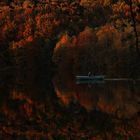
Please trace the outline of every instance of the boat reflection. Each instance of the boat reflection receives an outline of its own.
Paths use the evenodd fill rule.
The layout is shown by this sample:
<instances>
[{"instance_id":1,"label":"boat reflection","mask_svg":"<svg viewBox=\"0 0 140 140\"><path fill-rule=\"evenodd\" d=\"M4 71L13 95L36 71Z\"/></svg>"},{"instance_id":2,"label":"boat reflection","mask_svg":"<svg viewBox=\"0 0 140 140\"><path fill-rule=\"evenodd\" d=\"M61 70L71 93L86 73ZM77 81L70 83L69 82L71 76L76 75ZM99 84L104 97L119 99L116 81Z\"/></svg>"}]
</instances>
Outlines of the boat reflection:
<instances>
[{"instance_id":1,"label":"boat reflection","mask_svg":"<svg viewBox=\"0 0 140 140\"><path fill-rule=\"evenodd\" d=\"M139 83L132 87L131 83L109 83L88 85L88 84L77 85L72 77L56 77L53 82L47 80L41 77L35 77L32 79L17 78L10 80L10 83L5 83L1 84L0 89L0 139L25 139L29 140L34 139L50 140L57 139L72 139L76 140L83 139L105 139L112 140L115 136L116 140L120 138L125 139L131 138L134 139L139 139L140 137L139 133L140 129L140 116L139 118L140 113L139 102L140 104Z\"/></svg>"},{"instance_id":2,"label":"boat reflection","mask_svg":"<svg viewBox=\"0 0 140 140\"><path fill-rule=\"evenodd\" d=\"M108 113L120 118L129 118L136 114L140 111L140 104L139 106L140 100L140 83L136 83L134 86L131 81L119 81L93 82L91 83L86 81L82 82L75 83L74 79L65 79L58 77L56 77L54 81L55 89L57 95L65 106L67 106L73 102L77 102L88 111L96 110L100 110L102 112Z\"/></svg>"}]
</instances>

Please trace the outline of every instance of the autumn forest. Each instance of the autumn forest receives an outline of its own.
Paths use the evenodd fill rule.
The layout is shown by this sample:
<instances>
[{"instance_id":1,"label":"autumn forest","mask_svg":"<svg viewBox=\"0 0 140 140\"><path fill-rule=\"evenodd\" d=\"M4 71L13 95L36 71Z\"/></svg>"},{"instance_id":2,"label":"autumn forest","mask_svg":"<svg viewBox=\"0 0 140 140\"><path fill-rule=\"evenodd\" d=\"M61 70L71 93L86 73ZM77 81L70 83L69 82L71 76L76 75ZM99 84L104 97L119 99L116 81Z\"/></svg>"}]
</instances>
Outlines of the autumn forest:
<instances>
[{"instance_id":1,"label":"autumn forest","mask_svg":"<svg viewBox=\"0 0 140 140\"><path fill-rule=\"evenodd\" d=\"M72 67L74 73L85 73L92 69L96 73L103 73L111 77L113 76L118 77L138 77L140 68L138 61L139 57L138 48L136 45L136 39L134 26L134 22L137 30L137 38L138 38L140 28L139 25L139 4L137 0L133 0L132 7L132 14L130 11L131 5L126 0L109 0L95 1L91 0L71 1L73 0L61 1L57 0L51 1L44 0L40 1L24 0L20 1L16 0L10 1L0 2L0 31L1 29L0 38L0 64L2 70L8 67L22 67L22 65L27 65L26 69L35 68L43 62L49 70L52 66L52 57L54 53L54 60L62 69L62 65L65 65L69 70L68 66ZM133 21L132 15L134 15L134 21Z\"/></svg>"},{"instance_id":2,"label":"autumn forest","mask_svg":"<svg viewBox=\"0 0 140 140\"><path fill-rule=\"evenodd\" d=\"M140 140L140 91L140 87L138 83L131 84L131 81L116 83L110 82L103 85L76 85L74 79L75 75L87 75L90 71L95 75L104 75L108 78L128 78L139 82L140 76L140 1L138 0L0 0L0 99L0 139L13 140L11 139L26 140L34 139L39 140Z\"/></svg>"}]
</instances>

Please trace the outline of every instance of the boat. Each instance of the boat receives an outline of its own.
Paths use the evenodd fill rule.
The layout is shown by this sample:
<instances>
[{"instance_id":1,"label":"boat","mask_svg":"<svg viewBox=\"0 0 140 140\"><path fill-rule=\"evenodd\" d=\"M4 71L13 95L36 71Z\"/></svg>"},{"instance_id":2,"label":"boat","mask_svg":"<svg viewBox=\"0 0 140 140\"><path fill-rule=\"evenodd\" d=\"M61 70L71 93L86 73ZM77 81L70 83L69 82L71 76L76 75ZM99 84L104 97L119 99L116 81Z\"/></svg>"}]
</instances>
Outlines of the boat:
<instances>
[{"instance_id":1,"label":"boat","mask_svg":"<svg viewBox=\"0 0 140 140\"><path fill-rule=\"evenodd\" d=\"M106 78L105 77L104 75L94 75L96 76L90 75L92 76L76 76L76 80L84 81L88 81L86 80L91 81L102 81Z\"/></svg>"}]
</instances>

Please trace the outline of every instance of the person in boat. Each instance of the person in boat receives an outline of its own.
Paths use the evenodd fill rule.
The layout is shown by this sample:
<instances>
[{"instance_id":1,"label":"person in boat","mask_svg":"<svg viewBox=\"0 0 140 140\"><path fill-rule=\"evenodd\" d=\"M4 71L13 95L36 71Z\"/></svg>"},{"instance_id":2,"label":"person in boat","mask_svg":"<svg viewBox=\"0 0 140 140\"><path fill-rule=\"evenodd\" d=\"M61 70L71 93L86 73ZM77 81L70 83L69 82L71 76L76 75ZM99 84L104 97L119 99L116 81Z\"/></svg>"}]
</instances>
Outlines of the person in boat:
<instances>
[{"instance_id":1,"label":"person in boat","mask_svg":"<svg viewBox=\"0 0 140 140\"><path fill-rule=\"evenodd\" d=\"M91 76L95 76L90 72L88 72L88 76L90 77Z\"/></svg>"}]
</instances>

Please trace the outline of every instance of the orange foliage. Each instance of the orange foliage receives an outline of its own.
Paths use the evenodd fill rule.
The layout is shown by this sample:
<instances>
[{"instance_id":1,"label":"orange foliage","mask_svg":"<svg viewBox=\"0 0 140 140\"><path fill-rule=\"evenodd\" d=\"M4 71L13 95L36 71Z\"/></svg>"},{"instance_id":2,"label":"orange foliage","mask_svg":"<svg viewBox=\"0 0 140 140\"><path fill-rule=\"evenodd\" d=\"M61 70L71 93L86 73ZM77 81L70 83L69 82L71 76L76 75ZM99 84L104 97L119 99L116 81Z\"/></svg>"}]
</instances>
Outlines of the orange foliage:
<instances>
[{"instance_id":1,"label":"orange foliage","mask_svg":"<svg viewBox=\"0 0 140 140\"><path fill-rule=\"evenodd\" d=\"M100 28L100 29L96 34L98 38L99 46L111 47L110 46L110 45L114 48L121 48L122 46L121 36L121 32L120 32L112 26L110 25L106 25Z\"/></svg>"}]
</instances>

